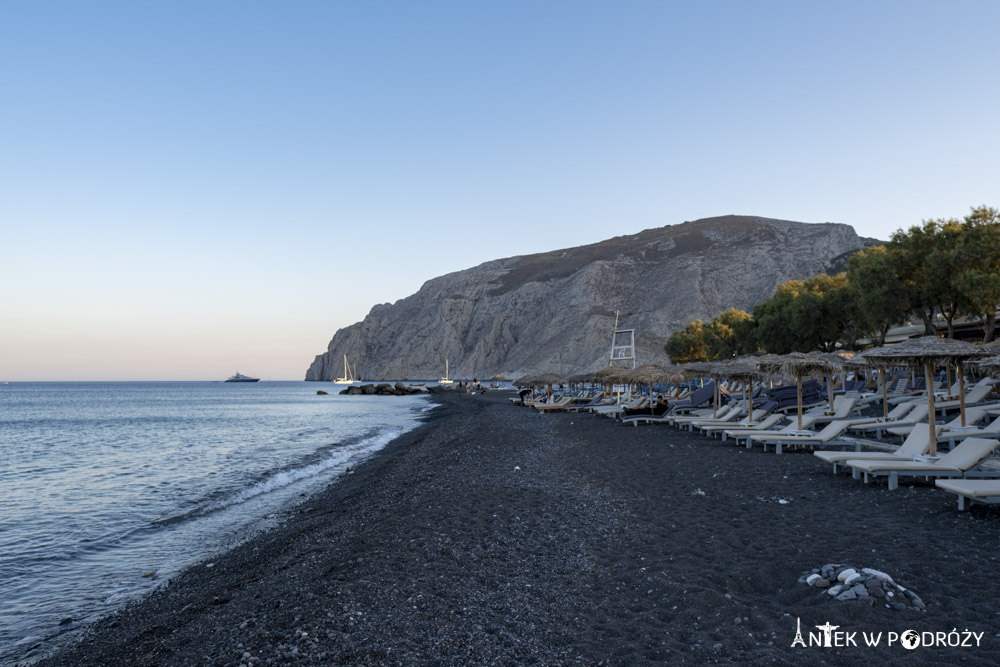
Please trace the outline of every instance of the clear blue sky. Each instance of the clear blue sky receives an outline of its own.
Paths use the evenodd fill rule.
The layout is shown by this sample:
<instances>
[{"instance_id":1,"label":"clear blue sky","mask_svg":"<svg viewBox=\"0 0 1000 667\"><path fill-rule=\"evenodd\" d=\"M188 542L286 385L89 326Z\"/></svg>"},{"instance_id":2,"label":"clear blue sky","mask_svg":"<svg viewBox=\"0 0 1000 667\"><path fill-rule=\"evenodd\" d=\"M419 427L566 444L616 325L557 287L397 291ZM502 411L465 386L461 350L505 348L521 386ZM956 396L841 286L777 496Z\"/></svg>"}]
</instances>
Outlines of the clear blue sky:
<instances>
[{"instance_id":1,"label":"clear blue sky","mask_svg":"<svg viewBox=\"0 0 1000 667\"><path fill-rule=\"evenodd\" d=\"M497 258L582 244L658 226L731 213L853 225L860 234L882 238L926 218L960 217L977 204L1000 206L1000 38L1000 1L587 2L583 1L423 2L66 2L6 0L0 14L0 380L119 379L222 379L237 370L269 379L298 379L337 329L362 319L373 304L405 298L429 278Z\"/></svg>"}]
</instances>

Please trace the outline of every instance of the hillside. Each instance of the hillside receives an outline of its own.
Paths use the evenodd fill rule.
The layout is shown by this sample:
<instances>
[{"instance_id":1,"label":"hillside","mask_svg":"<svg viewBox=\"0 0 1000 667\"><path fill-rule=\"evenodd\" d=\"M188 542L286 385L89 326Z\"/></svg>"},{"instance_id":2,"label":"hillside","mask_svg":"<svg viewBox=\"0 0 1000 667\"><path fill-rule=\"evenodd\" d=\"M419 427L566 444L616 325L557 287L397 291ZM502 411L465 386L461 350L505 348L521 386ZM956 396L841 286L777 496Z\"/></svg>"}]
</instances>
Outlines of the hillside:
<instances>
[{"instance_id":1,"label":"hillside","mask_svg":"<svg viewBox=\"0 0 1000 667\"><path fill-rule=\"evenodd\" d=\"M492 261L427 281L418 292L395 303L374 306L364 321L337 331L324 354L318 355L306 373L306 380L330 380L342 373L342 358L345 353L364 379L435 379L443 373L445 358L450 360L452 378L487 378L499 373L511 377L531 372L576 373L605 365L616 311L622 312L622 326L636 329L639 363L661 357L667 337L693 319L709 319L731 307L748 310L772 294L777 285L790 279L803 279L840 266L852 252L875 241L859 237L851 226L831 223L812 224L744 216L723 216L657 228L584 246Z\"/></svg>"}]
</instances>

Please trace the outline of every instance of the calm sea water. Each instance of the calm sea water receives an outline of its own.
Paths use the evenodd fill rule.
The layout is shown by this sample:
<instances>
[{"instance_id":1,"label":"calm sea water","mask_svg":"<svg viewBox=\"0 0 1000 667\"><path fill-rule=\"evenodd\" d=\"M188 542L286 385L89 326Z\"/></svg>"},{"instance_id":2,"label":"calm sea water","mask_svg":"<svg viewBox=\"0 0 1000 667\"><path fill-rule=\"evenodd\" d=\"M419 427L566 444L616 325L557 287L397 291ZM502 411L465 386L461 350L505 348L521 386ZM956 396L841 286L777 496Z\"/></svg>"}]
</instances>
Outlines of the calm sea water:
<instances>
[{"instance_id":1,"label":"calm sea water","mask_svg":"<svg viewBox=\"0 0 1000 667\"><path fill-rule=\"evenodd\" d=\"M315 391L332 387L302 382L208 383L13 383L0 385L0 664L37 658L68 639L83 625L146 593L187 566L207 558L269 525L283 506L332 481L397 436L415 427L432 404L425 397L318 396Z\"/></svg>"}]
</instances>

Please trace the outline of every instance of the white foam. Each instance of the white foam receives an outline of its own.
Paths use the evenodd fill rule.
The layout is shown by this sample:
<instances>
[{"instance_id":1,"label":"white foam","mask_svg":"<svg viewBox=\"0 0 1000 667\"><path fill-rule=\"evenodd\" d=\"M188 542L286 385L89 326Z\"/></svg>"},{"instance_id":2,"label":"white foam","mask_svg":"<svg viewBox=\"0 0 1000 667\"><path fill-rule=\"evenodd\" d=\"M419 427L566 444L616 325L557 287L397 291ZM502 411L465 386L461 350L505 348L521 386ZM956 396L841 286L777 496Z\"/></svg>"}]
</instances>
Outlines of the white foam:
<instances>
[{"instance_id":1,"label":"white foam","mask_svg":"<svg viewBox=\"0 0 1000 667\"><path fill-rule=\"evenodd\" d=\"M237 505L271 492L282 489L298 481L314 477L339 466L344 466L356 459L379 450L405 431L393 429L382 432L351 445L336 448L332 450L327 458L313 464L280 472L210 506L207 511L213 512Z\"/></svg>"}]
</instances>

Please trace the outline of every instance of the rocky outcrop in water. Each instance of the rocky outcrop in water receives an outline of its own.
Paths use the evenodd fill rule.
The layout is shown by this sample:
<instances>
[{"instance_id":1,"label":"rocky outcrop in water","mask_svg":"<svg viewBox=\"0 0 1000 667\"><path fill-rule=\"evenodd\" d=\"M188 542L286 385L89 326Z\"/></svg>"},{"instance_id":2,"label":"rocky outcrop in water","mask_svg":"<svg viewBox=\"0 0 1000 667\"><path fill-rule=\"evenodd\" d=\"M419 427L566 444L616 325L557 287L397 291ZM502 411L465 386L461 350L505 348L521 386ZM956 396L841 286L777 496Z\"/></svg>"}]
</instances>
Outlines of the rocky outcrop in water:
<instances>
[{"instance_id":1,"label":"rocky outcrop in water","mask_svg":"<svg viewBox=\"0 0 1000 667\"><path fill-rule=\"evenodd\" d=\"M324 354L318 355L306 373L306 380L331 380L339 374L345 353L364 377L374 379L435 379L443 375L445 359L450 359L451 377L488 378L498 373L511 377L537 372L577 373L606 365L617 310L621 312L621 326L636 330L639 363L664 358L663 346L671 333L695 319L709 319L732 307L747 310L771 295L779 283L819 274L873 240L860 238L848 224L810 224L746 216L724 216L658 228L585 246L492 261L427 281L417 293L391 304L376 305L362 322L337 331Z\"/></svg>"}]
</instances>

